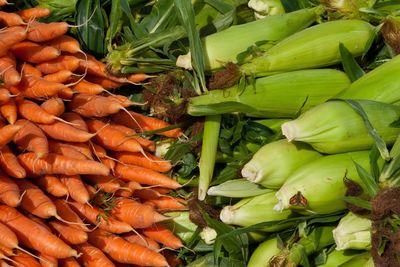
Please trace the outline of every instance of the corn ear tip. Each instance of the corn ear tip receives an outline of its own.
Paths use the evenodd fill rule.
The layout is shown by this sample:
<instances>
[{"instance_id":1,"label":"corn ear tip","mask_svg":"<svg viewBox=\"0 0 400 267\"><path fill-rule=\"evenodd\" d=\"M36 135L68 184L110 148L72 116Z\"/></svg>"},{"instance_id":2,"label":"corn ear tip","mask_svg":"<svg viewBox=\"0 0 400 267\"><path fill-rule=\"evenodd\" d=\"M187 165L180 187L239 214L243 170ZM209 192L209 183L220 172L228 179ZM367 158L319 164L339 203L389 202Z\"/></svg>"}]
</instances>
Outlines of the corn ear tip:
<instances>
[{"instance_id":1,"label":"corn ear tip","mask_svg":"<svg viewBox=\"0 0 400 267\"><path fill-rule=\"evenodd\" d=\"M234 207L232 206L226 206L221 210L220 215L220 219L223 223L227 224L231 224L233 220L233 215Z\"/></svg>"},{"instance_id":2,"label":"corn ear tip","mask_svg":"<svg viewBox=\"0 0 400 267\"><path fill-rule=\"evenodd\" d=\"M294 121L290 121L282 124L281 129L282 133L286 138L288 141L289 142L295 140L296 136L296 128L294 123L292 122Z\"/></svg>"}]
</instances>

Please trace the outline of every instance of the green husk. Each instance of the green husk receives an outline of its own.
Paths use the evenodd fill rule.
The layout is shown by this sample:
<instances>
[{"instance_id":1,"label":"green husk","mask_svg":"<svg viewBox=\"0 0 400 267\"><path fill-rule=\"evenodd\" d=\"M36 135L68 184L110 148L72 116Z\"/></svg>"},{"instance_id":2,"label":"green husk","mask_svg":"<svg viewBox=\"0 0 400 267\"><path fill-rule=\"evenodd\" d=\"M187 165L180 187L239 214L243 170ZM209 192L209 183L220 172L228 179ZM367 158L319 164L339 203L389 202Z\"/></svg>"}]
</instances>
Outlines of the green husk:
<instances>
[{"instance_id":1,"label":"green husk","mask_svg":"<svg viewBox=\"0 0 400 267\"><path fill-rule=\"evenodd\" d=\"M255 153L253 157L242 169L241 173L244 178L250 181L261 185L267 188L278 189L282 186L288 177L298 168L322 156L322 155L314 150L306 144L298 142L289 142L286 140L279 140L265 145Z\"/></svg>"},{"instance_id":2,"label":"green husk","mask_svg":"<svg viewBox=\"0 0 400 267\"><path fill-rule=\"evenodd\" d=\"M247 265L247 267L270 267L269 262L272 257L276 255L280 252L280 250L278 246L278 240L276 237L269 239L260 244L253 252Z\"/></svg>"},{"instance_id":3,"label":"green husk","mask_svg":"<svg viewBox=\"0 0 400 267\"><path fill-rule=\"evenodd\" d=\"M312 68L318 68L332 65L341 62L341 57L338 44L342 43L350 52L354 57L361 56L364 52L369 40L373 37L374 27L366 22L359 20L338 20L324 23L308 28L293 35L283 40L262 55L254 58L249 62L241 66L241 71L247 75L263 76L281 72Z\"/></svg>"},{"instance_id":4,"label":"green husk","mask_svg":"<svg viewBox=\"0 0 400 267\"><path fill-rule=\"evenodd\" d=\"M174 234L178 236L180 239L186 243L191 239L198 226L191 221L189 217L189 215L190 215L188 211L182 211L178 212L170 212L163 214L168 217L172 218L161 223L170 229L174 231Z\"/></svg>"},{"instance_id":5,"label":"green husk","mask_svg":"<svg viewBox=\"0 0 400 267\"><path fill-rule=\"evenodd\" d=\"M357 250L332 250L327 256L326 262L324 264L318 265L316 266L321 267L336 267L349 261L353 258L362 253L364 253Z\"/></svg>"},{"instance_id":6,"label":"green husk","mask_svg":"<svg viewBox=\"0 0 400 267\"><path fill-rule=\"evenodd\" d=\"M275 206L275 210L281 210L292 209L302 213L315 213L326 214L343 210L346 208L343 198L345 196L346 188L344 181L345 177L363 186L362 182L357 172L354 161L365 169L369 169L369 151L361 151L359 152L354 152L324 156L312 162L307 164L295 171L288 179L276 194L280 204Z\"/></svg>"},{"instance_id":7,"label":"green husk","mask_svg":"<svg viewBox=\"0 0 400 267\"><path fill-rule=\"evenodd\" d=\"M264 119L260 120L255 120L254 122L261 124L267 127L272 130L272 131L276 133L280 133L281 131L281 125L286 122L290 120L288 119Z\"/></svg>"},{"instance_id":8,"label":"green husk","mask_svg":"<svg viewBox=\"0 0 400 267\"><path fill-rule=\"evenodd\" d=\"M279 74L267 77L256 79L254 85L248 85L243 91L237 86L224 90L213 90L203 95L191 98L190 99L187 111L191 116L198 116L238 112L242 112L250 116L265 118L290 118L295 116L301 110L306 110L329 99L350 85L350 81L344 73L336 70L326 69L320 69L316 70L304 70Z\"/></svg>"},{"instance_id":9,"label":"green husk","mask_svg":"<svg viewBox=\"0 0 400 267\"><path fill-rule=\"evenodd\" d=\"M335 241L337 250L358 249L371 249L371 233L372 223L369 219L361 217L349 212L346 216L341 219L337 227L333 230L333 234Z\"/></svg>"},{"instance_id":10,"label":"green husk","mask_svg":"<svg viewBox=\"0 0 400 267\"><path fill-rule=\"evenodd\" d=\"M235 180L230 180L216 186L210 187L207 194L211 196L222 196L226 197L239 198L250 197L260 195L272 191L262 187L247 180L243 179L233 179Z\"/></svg>"},{"instance_id":11,"label":"green husk","mask_svg":"<svg viewBox=\"0 0 400 267\"><path fill-rule=\"evenodd\" d=\"M342 101L330 101L319 105L302 114L295 120L287 122L282 125L282 132L289 141L299 141L308 143L317 151L330 154L369 149L374 145L374 140L370 135L361 116L355 112L350 105ZM400 107L398 106L367 100L360 100L359 103L367 115L369 120L376 131L387 144L393 144L400 132L400 128L394 128L389 125L400 118Z\"/></svg>"},{"instance_id":12,"label":"green husk","mask_svg":"<svg viewBox=\"0 0 400 267\"><path fill-rule=\"evenodd\" d=\"M356 256L349 261L348 261L345 263L338 266L339 267L364 267L371 266L370 263L371 257L370 252L367 252L360 255ZM372 266L374 266L373 264Z\"/></svg>"},{"instance_id":13,"label":"green husk","mask_svg":"<svg viewBox=\"0 0 400 267\"><path fill-rule=\"evenodd\" d=\"M61 0L36 0L37 4L36 8L37 7L42 8L48 8L51 12L50 16L44 19L47 21L60 21L64 20L69 17L72 17L75 13L77 0L67 0L69 1Z\"/></svg>"}]
</instances>

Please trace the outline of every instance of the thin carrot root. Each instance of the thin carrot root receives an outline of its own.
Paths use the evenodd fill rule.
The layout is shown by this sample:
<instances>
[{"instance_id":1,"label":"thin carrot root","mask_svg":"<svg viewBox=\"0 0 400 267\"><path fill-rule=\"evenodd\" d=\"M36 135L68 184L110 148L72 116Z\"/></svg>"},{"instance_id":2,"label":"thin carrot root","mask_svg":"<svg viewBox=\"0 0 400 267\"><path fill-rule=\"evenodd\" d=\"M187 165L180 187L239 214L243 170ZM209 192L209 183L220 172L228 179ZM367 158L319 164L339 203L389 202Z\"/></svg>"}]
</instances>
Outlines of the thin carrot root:
<instances>
[{"instance_id":1,"label":"thin carrot root","mask_svg":"<svg viewBox=\"0 0 400 267\"><path fill-rule=\"evenodd\" d=\"M90 226L90 224L81 223L68 221L63 219L58 215L54 216L56 219L67 224L70 224L84 226Z\"/></svg>"}]
</instances>

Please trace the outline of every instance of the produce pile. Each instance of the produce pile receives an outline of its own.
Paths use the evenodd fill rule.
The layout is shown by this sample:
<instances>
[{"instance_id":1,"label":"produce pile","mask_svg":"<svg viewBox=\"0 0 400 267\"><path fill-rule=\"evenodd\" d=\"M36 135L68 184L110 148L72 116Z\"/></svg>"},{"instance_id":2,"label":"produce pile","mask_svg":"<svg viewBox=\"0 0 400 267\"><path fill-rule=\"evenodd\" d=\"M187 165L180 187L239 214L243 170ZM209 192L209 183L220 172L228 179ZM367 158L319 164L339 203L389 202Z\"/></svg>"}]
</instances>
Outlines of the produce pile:
<instances>
[{"instance_id":1,"label":"produce pile","mask_svg":"<svg viewBox=\"0 0 400 267\"><path fill-rule=\"evenodd\" d=\"M400 3L388 0L359 0L355 1L313 0L184 0L116 0L104 1L16 0L12 4L2 3L0 14L0 40L4 46L0 50L0 170L0 259L3 266L230 266L267 267L320 266L327 267L376 266L381 267L400 266L400 85L398 75L400 71Z\"/></svg>"}]
</instances>

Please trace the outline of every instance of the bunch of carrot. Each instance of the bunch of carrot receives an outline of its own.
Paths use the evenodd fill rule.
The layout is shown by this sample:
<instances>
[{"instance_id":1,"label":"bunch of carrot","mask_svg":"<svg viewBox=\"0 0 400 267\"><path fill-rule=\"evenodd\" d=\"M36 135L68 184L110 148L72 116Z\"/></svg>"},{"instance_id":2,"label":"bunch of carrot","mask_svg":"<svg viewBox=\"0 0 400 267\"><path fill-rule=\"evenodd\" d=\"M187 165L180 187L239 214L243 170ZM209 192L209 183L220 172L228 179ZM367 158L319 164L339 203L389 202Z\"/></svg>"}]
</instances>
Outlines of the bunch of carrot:
<instances>
[{"instance_id":1,"label":"bunch of carrot","mask_svg":"<svg viewBox=\"0 0 400 267\"><path fill-rule=\"evenodd\" d=\"M126 109L135 104L122 95L115 95L108 91L127 83L137 83L146 79L147 75L137 74L126 77L116 77L108 74L104 64L93 57L82 52L77 41L66 35L69 27L65 22L42 23L35 20L50 14L48 9L34 8L14 13L0 12L0 23L3 27L0 31L0 77L3 82L0 91L0 265L28 266L121 266L125 264L140 266L168 266L173 265L169 259L176 260L166 248L177 249L183 246L180 240L160 223L168 218L161 212L186 209L186 201L168 195L170 191L179 188L180 184L165 174L172 169L171 163L153 155L156 146L153 141L134 135L139 131L151 131L169 126L166 122L131 111ZM179 137L182 133L180 128L159 133L169 137Z\"/></svg>"}]
</instances>

